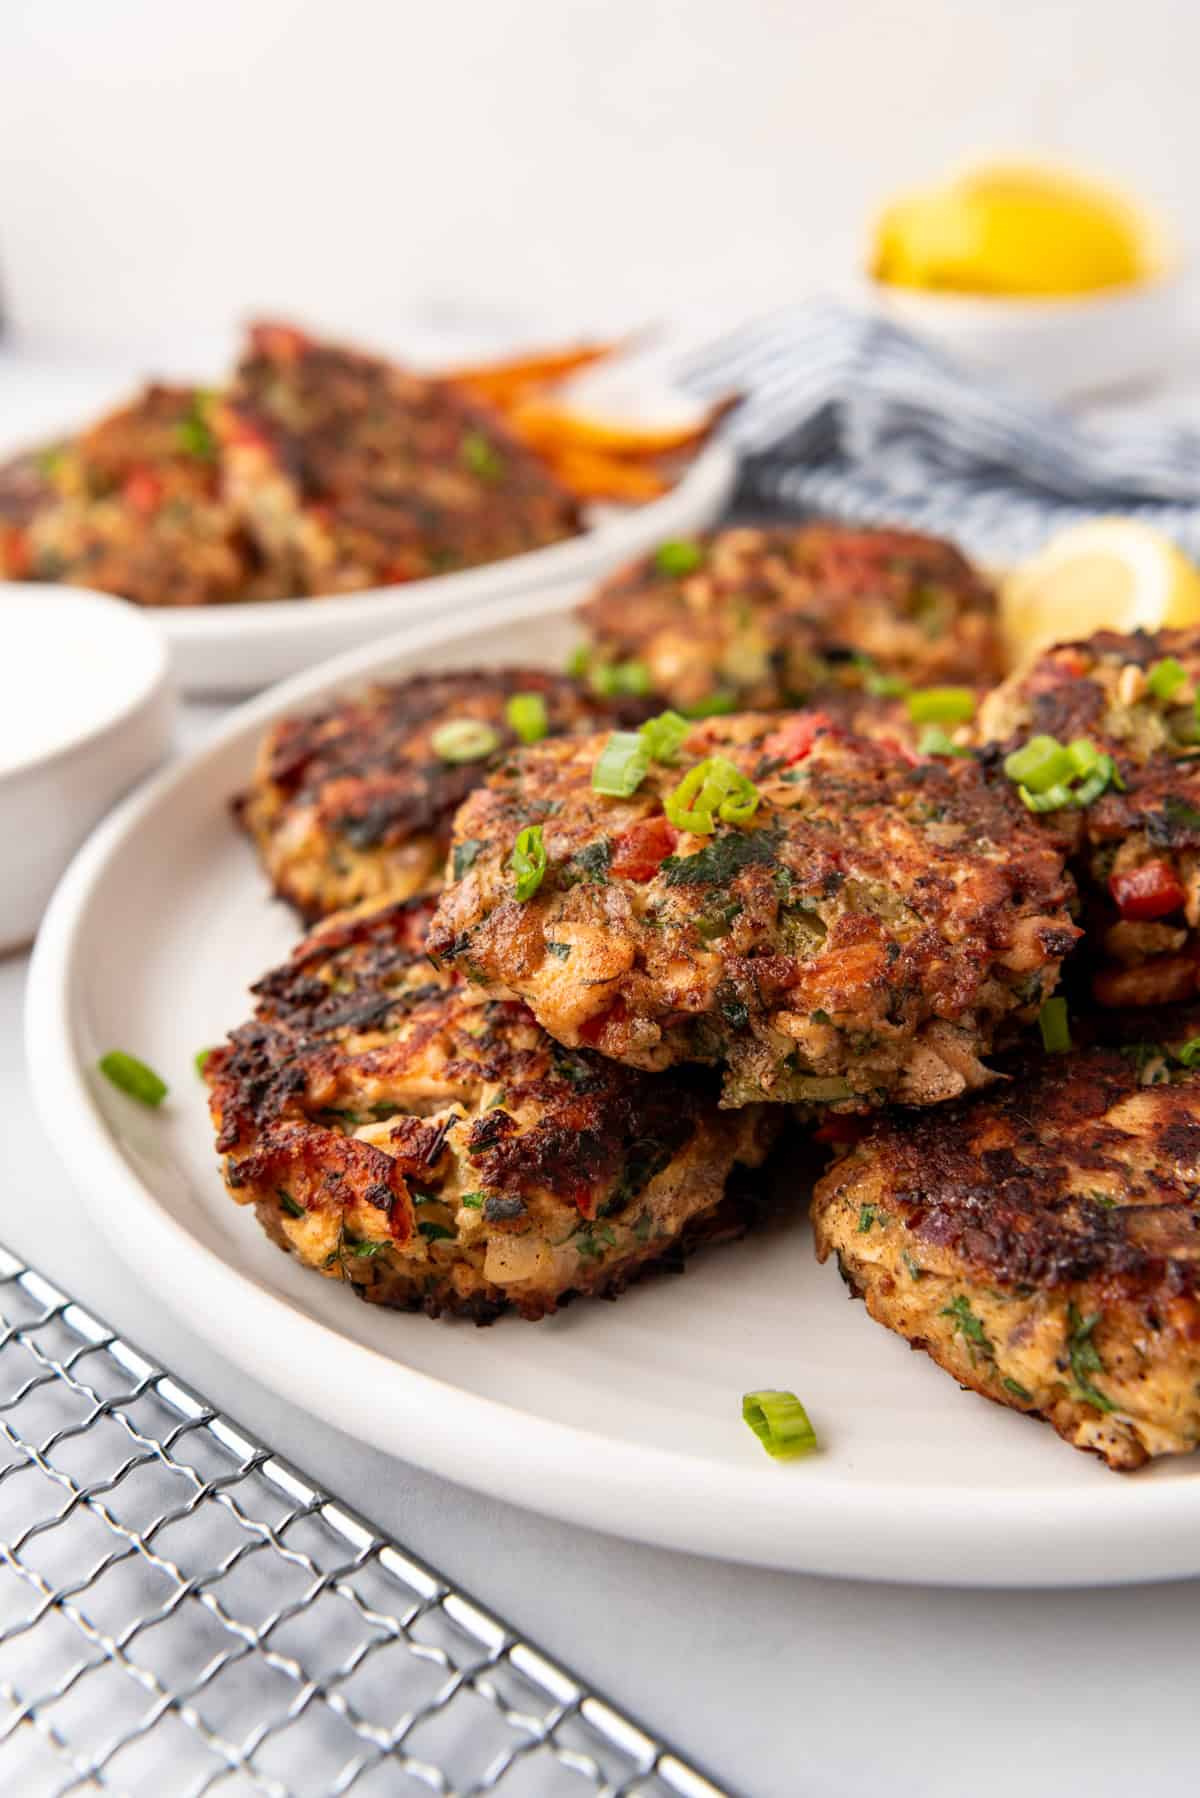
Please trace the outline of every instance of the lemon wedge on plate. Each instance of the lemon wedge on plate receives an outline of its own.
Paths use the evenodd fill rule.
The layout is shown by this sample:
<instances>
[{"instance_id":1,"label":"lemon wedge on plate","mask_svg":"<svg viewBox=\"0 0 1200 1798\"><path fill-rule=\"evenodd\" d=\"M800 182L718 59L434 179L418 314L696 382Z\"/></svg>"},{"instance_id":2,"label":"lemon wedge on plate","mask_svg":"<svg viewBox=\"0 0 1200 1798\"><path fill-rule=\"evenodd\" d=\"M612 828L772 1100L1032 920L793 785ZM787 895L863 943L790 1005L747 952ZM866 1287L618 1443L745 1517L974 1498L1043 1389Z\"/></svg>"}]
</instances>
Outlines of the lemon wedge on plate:
<instances>
[{"instance_id":1,"label":"lemon wedge on plate","mask_svg":"<svg viewBox=\"0 0 1200 1798\"><path fill-rule=\"evenodd\" d=\"M1063 170L1037 165L1010 164L973 167L944 185L900 197L884 213L877 226L871 272L877 280L900 287L966 294L1014 297L1067 296L1134 284L1158 272L1162 258L1150 219L1116 191Z\"/></svg>"},{"instance_id":2,"label":"lemon wedge on plate","mask_svg":"<svg viewBox=\"0 0 1200 1798\"><path fill-rule=\"evenodd\" d=\"M1034 558L1001 579L1001 616L1011 658L1018 663L1055 642L1076 640L1103 628L1123 632L1200 624L1200 572L1167 537L1141 522L1115 517L1086 522L1058 533Z\"/></svg>"}]
</instances>

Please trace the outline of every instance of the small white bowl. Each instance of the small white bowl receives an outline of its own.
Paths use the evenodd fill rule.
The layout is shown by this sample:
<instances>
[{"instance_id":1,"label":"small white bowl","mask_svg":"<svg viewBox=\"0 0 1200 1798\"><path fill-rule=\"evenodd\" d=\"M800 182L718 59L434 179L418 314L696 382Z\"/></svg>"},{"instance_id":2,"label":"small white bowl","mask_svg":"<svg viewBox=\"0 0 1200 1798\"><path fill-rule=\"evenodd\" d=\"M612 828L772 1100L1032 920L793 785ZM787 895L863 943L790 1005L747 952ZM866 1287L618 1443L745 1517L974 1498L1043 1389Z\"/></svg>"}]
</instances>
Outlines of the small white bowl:
<instances>
[{"instance_id":1,"label":"small white bowl","mask_svg":"<svg viewBox=\"0 0 1200 1798\"><path fill-rule=\"evenodd\" d=\"M1009 375L1048 401L1061 401L1149 382L1167 376L1187 338L1191 315L1188 271L1178 266L1142 283L1083 295L1021 299L918 291L864 279L858 286L858 297L876 312L920 336L931 338L962 362Z\"/></svg>"},{"instance_id":2,"label":"small white bowl","mask_svg":"<svg viewBox=\"0 0 1200 1798\"><path fill-rule=\"evenodd\" d=\"M114 802L162 760L169 749L174 713L166 642L154 624L123 602L87 591L38 583L0 584L0 838L7 847L0 868L0 952L15 949L33 938L55 884L76 849Z\"/></svg>"}]
</instances>

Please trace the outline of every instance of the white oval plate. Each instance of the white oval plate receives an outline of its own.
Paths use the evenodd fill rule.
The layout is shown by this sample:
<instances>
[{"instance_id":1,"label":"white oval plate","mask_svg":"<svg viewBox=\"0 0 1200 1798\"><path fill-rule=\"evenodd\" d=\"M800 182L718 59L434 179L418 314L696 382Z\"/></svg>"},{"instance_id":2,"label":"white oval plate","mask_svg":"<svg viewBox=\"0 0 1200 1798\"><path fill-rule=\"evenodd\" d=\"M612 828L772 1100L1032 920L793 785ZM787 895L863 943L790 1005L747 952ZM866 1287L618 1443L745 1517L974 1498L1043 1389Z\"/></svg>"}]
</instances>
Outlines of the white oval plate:
<instances>
[{"instance_id":1,"label":"white oval plate","mask_svg":"<svg viewBox=\"0 0 1200 1798\"><path fill-rule=\"evenodd\" d=\"M243 708L203 748L128 801L85 847L57 893L37 947L29 987L28 1050L39 1113L95 1217L133 1267L191 1326L250 1375L374 1446L520 1505L674 1548L825 1574L982 1585L1102 1584L1200 1573L1200 1461L1175 1461L1123 1479L1062 1445L1048 1428L962 1392L929 1362L850 1304L833 1268L815 1265L799 1190L795 1217L759 1236L696 1258L684 1279L648 1280L613 1305L581 1302L541 1325L506 1319L486 1330L381 1311L303 1270L264 1239L252 1216L231 1205L220 1181L194 1053L247 1015L246 984L285 954L298 932L288 913L269 900L249 847L232 832L226 800L248 775L258 736L269 719L371 677L528 659L557 666L574 636L561 594L546 594L500 626L484 611L352 654ZM767 1385L795 1389L806 1401L823 1446L815 1457L774 1465L740 1419L741 1393ZM143 1110L94 1075L97 1056L115 1046L140 1054L169 1080L172 1095L160 1113Z\"/></svg>"},{"instance_id":2,"label":"white oval plate","mask_svg":"<svg viewBox=\"0 0 1200 1798\"><path fill-rule=\"evenodd\" d=\"M147 609L167 639L174 681L183 693L243 695L312 668L329 657L436 619L444 622L467 609L494 608L493 616L507 615L530 594L569 583L588 584L663 541L705 528L724 511L736 480L736 458L725 442L714 439L702 449L675 486L659 499L630 509L599 505L586 510L588 526L580 536L495 563L409 583L348 594L207 607ZM651 368L619 363L578 386L583 399L594 393L622 417L664 419L678 424L698 415L697 403ZM0 428L3 452L62 430L77 385L79 411L115 405L129 384L113 380L111 402L97 400L106 389L104 378L55 384L52 370L43 369L18 411L20 425ZM39 409L37 394L44 389L47 398Z\"/></svg>"}]
</instances>

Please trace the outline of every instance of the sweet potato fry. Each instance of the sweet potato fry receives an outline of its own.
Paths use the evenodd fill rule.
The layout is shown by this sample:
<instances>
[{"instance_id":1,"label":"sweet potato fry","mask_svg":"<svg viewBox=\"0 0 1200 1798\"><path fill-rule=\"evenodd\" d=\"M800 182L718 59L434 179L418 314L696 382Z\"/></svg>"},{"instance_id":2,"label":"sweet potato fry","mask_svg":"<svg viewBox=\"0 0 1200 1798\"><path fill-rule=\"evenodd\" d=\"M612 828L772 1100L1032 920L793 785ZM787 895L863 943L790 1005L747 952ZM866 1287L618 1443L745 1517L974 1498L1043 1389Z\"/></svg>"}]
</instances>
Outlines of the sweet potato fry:
<instances>
[{"instance_id":1,"label":"sweet potato fry","mask_svg":"<svg viewBox=\"0 0 1200 1798\"><path fill-rule=\"evenodd\" d=\"M627 457L643 458L678 452L698 446L711 431L711 418L707 415L694 423L666 427L642 426L573 411L553 401L532 397L519 403L509 414L510 425L533 448L552 452L559 446Z\"/></svg>"},{"instance_id":2,"label":"sweet potato fry","mask_svg":"<svg viewBox=\"0 0 1200 1798\"><path fill-rule=\"evenodd\" d=\"M619 341L580 345L505 359L492 363L461 366L444 371L443 378L503 407L513 403L534 388L559 382L579 370L614 354L625 346Z\"/></svg>"},{"instance_id":3,"label":"sweet potato fry","mask_svg":"<svg viewBox=\"0 0 1200 1798\"><path fill-rule=\"evenodd\" d=\"M580 499L603 499L636 503L657 498L668 490L672 483L656 469L642 462L626 460L583 448L560 447L540 452L552 471Z\"/></svg>"}]
</instances>

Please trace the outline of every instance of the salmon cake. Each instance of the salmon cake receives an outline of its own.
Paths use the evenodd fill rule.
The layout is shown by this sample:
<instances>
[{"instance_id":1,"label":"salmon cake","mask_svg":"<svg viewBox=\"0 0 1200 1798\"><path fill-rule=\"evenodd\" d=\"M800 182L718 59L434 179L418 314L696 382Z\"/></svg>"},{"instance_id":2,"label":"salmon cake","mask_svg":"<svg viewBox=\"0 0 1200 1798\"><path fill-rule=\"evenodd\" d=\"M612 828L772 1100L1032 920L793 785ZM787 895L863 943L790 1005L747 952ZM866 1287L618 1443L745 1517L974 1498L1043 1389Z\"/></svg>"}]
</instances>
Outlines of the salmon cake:
<instances>
[{"instance_id":1,"label":"salmon cake","mask_svg":"<svg viewBox=\"0 0 1200 1798\"><path fill-rule=\"evenodd\" d=\"M905 531L816 523L733 528L667 544L604 582L578 614L589 639L583 654L591 679L602 687L641 681L662 701L690 715L802 706L831 687L908 686L993 682L1005 671L994 592L983 578L950 543Z\"/></svg>"},{"instance_id":2,"label":"salmon cake","mask_svg":"<svg viewBox=\"0 0 1200 1798\"><path fill-rule=\"evenodd\" d=\"M154 385L80 435L19 457L0 470L0 577L67 582L110 592L147 606L195 606L265 596L273 591L271 580L222 491L217 443L212 429L213 396L197 388Z\"/></svg>"},{"instance_id":3,"label":"salmon cake","mask_svg":"<svg viewBox=\"0 0 1200 1798\"><path fill-rule=\"evenodd\" d=\"M503 559L569 537L581 528L575 502L532 453L515 439L501 420L446 381L423 377L351 350L315 341L290 325L256 325L216 423L224 451L226 489L270 565L286 570L290 591L300 595L332 594L406 581Z\"/></svg>"},{"instance_id":4,"label":"salmon cake","mask_svg":"<svg viewBox=\"0 0 1200 1798\"><path fill-rule=\"evenodd\" d=\"M520 742L569 731L592 730L615 710L568 678L528 667L490 672L420 676L331 703L313 715L288 717L272 726L261 743L251 787L234 801L235 816L254 840L275 892L309 921L346 907L387 898L402 899L439 884L456 809L502 755Z\"/></svg>"},{"instance_id":5,"label":"salmon cake","mask_svg":"<svg viewBox=\"0 0 1200 1798\"><path fill-rule=\"evenodd\" d=\"M1074 891L1061 857L1030 821L1013 792L985 779L972 757L919 758L844 730L818 712L712 719L690 727L670 713L634 732L542 744L516 754L469 798L456 818L451 883L442 895L428 940L431 954L489 990L521 997L554 1038L648 1070L693 1061L724 1066L726 1105L768 1100L857 1112L894 1100L925 1104L945 1100L990 1078L982 1059L1005 1034L1037 1016L1078 933L1067 910Z\"/></svg>"},{"instance_id":6,"label":"salmon cake","mask_svg":"<svg viewBox=\"0 0 1200 1798\"><path fill-rule=\"evenodd\" d=\"M964 1387L1046 1421L1073 1447L1096 1452L1114 1469L1133 1469L1155 1456L1190 1452L1200 1439L1200 1058L1200 1010L1161 1023L1168 1041L1099 1045L1011 1065L1009 1078L984 1095L927 1112L899 1112L871 1123L860 1141L829 1169L816 1188L813 1216L818 1258L836 1255L843 1276L874 1318L925 1351Z\"/></svg>"},{"instance_id":7,"label":"salmon cake","mask_svg":"<svg viewBox=\"0 0 1200 1798\"><path fill-rule=\"evenodd\" d=\"M1150 1005L1189 999L1200 987L1200 630L1171 629L1127 634L1106 632L1049 650L991 694L980 711L979 733L992 744L993 765L1017 783L1025 801L1071 858L1084 899L1093 995L1104 1006Z\"/></svg>"},{"instance_id":8,"label":"salmon cake","mask_svg":"<svg viewBox=\"0 0 1200 1798\"><path fill-rule=\"evenodd\" d=\"M453 975L434 971L421 953L428 905L414 900L369 914L329 920L255 986L256 1014L203 1064L228 1190L238 1204L253 1205L268 1236L322 1276L348 1283L368 1302L489 1321L507 1308L537 1320L577 1294L613 1296L634 1277L656 1266L674 1268L690 1245L738 1233L745 1216L728 1184L734 1165L758 1166L773 1139L773 1113L717 1111L712 1080L695 1069L654 1078L552 1042L520 1002L484 999Z\"/></svg>"}]
</instances>

